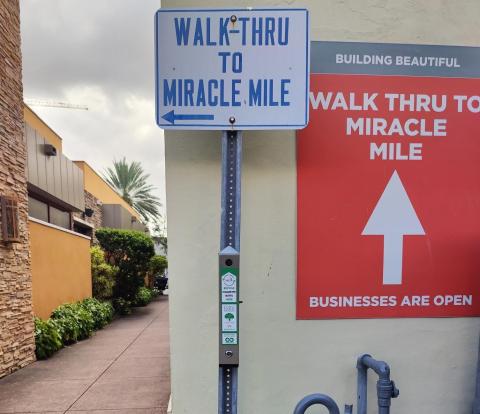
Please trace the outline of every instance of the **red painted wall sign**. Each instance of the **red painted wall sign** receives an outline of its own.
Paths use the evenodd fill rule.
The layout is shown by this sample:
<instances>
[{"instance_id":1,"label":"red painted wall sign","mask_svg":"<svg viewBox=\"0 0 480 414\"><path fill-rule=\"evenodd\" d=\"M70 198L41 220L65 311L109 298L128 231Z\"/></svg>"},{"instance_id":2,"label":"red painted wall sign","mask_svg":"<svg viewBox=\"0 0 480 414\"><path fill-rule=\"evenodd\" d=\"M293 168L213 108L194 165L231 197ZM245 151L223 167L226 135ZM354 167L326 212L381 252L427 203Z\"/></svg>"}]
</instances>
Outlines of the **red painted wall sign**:
<instances>
[{"instance_id":1,"label":"red painted wall sign","mask_svg":"<svg viewBox=\"0 0 480 414\"><path fill-rule=\"evenodd\" d=\"M399 74L316 73L311 76L310 124L297 135L298 196L297 319L399 317L450 317L480 316L480 78L455 76L454 63L451 68L444 65L429 69L443 71L452 70L452 76L418 76L418 68L397 67ZM460 52L455 64L463 64Z\"/></svg>"}]
</instances>

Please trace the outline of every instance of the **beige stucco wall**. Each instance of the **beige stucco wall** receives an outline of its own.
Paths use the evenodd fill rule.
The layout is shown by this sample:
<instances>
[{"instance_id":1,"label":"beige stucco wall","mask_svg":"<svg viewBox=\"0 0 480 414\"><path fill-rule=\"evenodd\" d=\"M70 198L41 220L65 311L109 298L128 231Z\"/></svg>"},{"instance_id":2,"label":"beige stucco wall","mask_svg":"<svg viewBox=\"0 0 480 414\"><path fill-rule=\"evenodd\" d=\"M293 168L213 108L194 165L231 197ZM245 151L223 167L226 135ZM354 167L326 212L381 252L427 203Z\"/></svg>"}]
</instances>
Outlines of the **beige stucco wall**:
<instances>
[{"instance_id":1,"label":"beige stucco wall","mask_svg":"<svg viewBox=\"0 0 480 414\"><path fill-rule=\"evenodd\" d=\"M291 413L298 400L307 393L322 392L329 394L341 404L355 401L355 359L360 353L368 352L389 361L402 396L393 402L394 412L400 414L466 414L471 412L479 327L478 319L420 319L295 321L296 235L296 186L295 135L288 132L245 133L244 144L241 263L241 358L239 386L239 414ZM173 414L211 414L217 412L217 335L218 325L217 302L217 253L219 245L220 191L220 134L215 132L166 132L166 161L171 325ZM478 23L480 4L477 0L437 1L377 0L262 1L259 6L305 6L311 10L312 39L465 45L480 46ZM162 0L163 7L204 7L255 6L256 2ZM375 413L375 401L372 394L369 413ZM372 376L370 386L373 393L375 384ZM312 414L325 411L311 409Z\"/></svg>"}]
</instances>

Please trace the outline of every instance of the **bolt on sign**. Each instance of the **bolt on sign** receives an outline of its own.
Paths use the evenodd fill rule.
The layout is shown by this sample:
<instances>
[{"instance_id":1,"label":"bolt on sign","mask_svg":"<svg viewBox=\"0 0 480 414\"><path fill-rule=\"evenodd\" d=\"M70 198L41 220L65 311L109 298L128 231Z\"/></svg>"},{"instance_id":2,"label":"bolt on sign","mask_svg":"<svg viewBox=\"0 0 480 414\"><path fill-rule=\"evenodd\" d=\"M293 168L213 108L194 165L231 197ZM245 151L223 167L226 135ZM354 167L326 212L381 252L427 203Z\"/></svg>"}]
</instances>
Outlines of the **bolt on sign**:
<instances>
[{"instance_id":1,"label":"bolt on sign","mask_svg":"<svg viewBox=\"0 0 480 414\"><path fill-rule=\"evenodd\" d=\"M480 316L480 48L415 45L329 42L313 42L310 90L310 123L297 137L298 191L298 234L297 319L402 317L453 317Z\"/></svg>"},{"instance_id":2,"label":"bolt on sign","mask_svg":"<svg viewBox=\"0 0 480 414\"><path fill-rule=\"evenodd\" d=\"M308 13L306 9L280 9L177 9L159 9L155 17L156 29L156 112L157 124L163 129L215 129L219 130L276 129L301 129L308 123L308 68L309 62Z\"/></svg>"}]
</instances>

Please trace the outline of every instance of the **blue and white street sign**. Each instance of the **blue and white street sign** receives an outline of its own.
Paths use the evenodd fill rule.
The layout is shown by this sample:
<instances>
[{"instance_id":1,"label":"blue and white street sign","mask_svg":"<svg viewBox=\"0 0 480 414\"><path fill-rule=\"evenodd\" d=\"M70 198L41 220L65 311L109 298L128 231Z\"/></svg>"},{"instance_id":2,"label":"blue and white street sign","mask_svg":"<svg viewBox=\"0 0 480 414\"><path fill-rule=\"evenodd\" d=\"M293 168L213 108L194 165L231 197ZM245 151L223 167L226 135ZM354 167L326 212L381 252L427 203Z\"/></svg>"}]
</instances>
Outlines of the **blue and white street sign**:
<instances>
[{"instance_id":1,"label":"blue and white street sign","mask_svg":"<svg viewBox=\"0 0 480 414\"><path fill-rule=\"evenodd\" d=\"M156 14L155 22L156 58L156 112L157 124L163 129L230 129L241 130L280 129L302 129L308 122L309 58L309 22L307 9L177 9L160 9Z\"/></svg>"}]
</instances>

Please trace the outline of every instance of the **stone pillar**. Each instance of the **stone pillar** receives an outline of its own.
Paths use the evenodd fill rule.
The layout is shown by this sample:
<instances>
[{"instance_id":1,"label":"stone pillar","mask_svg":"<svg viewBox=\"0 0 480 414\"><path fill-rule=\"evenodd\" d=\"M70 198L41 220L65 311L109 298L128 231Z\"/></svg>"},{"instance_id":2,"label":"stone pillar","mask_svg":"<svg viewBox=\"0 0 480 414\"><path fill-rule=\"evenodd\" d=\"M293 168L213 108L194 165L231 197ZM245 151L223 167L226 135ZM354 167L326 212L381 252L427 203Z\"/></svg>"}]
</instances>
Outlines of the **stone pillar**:
<instances>
[{"instance_id":1,"label":"stone pillar","mask_svg":"<svg viewBox=\"0 0 480 414\"><path fill-rule=\"evenodd\" d=\"M85 206L85 210L90 208L93 212L92 216L89 217L83 214L83 212L77 212L73 213L74 216L83 220L93 226L93 231L92 240L93 244L99 243L95 236L95 230L103 226L103 215L102 202L92 194L86 190L84 190Z\"/></svg>"},{"instance_id":2,"label":"stone pillar","mask_svg":"<svg viewBox=\"0 0 480 414\"><path fill-rule=\"evenodd\" d=\"M19 0L0 0L0 196L14 197L18 201L19 211L19 242L5 243L0 235L0 378L34 361L34 338L28 224L28 205L26 171L26 147L23 136L23 119L22 74L20 39ZM0 222L5 219L0 213Z\"/></svg>"}]
</instances>

